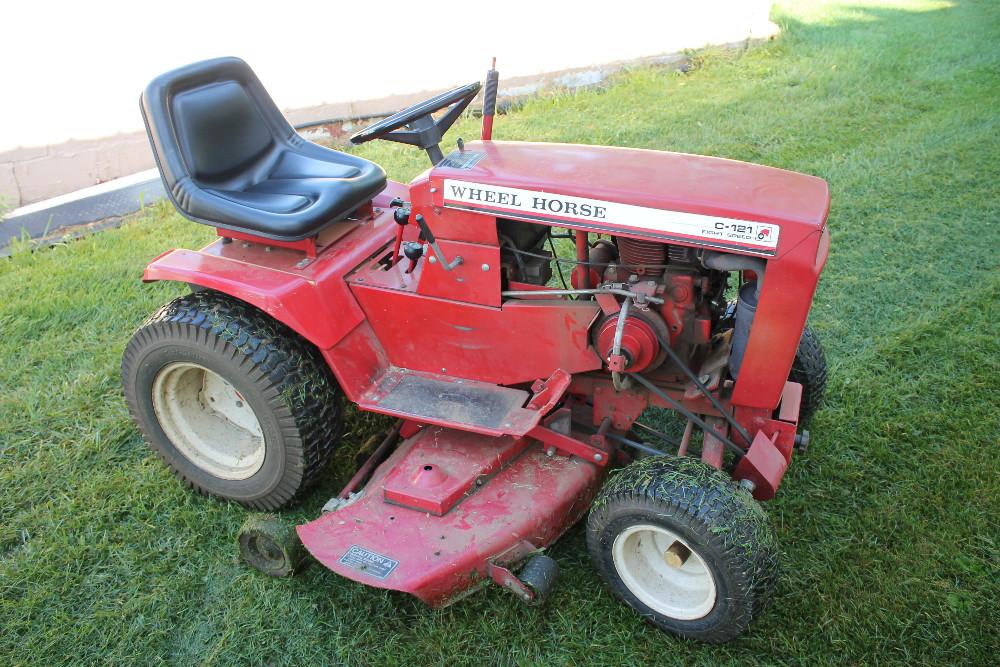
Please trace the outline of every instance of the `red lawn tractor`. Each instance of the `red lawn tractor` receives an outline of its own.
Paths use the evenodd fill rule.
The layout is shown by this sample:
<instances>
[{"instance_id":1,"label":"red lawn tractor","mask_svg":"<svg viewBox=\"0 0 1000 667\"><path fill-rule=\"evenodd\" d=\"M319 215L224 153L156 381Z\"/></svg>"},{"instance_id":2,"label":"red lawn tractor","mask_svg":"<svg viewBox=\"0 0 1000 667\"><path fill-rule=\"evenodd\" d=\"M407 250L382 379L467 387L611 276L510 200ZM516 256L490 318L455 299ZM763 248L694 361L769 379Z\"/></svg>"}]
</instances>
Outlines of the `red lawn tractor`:
<instances>
[{"instance_id":1,"label":"red lawn tractor","mask_svg":"<svg viewBox=\"0 0 1000 667\"><path fill-rule=\"evenodd\" d=\"M391 182L377 164L307 142L289 125L245 62L226 57L190 65L155 78L141 96L141 109L167 194L182 216L218 228L218 239L200 250L171 249L148 264L143 280L187 282L192 292L168 303L143 323L126 348L122 370L127 405L149 443L183 482L195 490L268 511L286 507L316 481L340 439L343 399L396 420L343 491L289 538L269 520L250 521L238 539L246 560L270 575L288 574L296 563L297 539L318 562L353 581L412 594L437 608L493 581L527 602L541 601L552 588L559 568L543 551L589 511L585 538L595 567L611 591L653 625L680 635L718 643L740 634L767 602L779 569L773 532L758 501L773 498L794 453L809 444L798 423L819 405L826 375L823 351L805 322L828 251L828 186L818 178L736 161L676 153L597 146L492 141L498 74L491 68L484 89L482 138L442 152L441 137L479 93L479 82L456 88L377 122L351 137L356 144L382 138L423 148L433 165L408 184ZM671 436L636 420L650 407L673 409L687 424ZM576 256L558 256L556 239L568 249L572 238Z\"/></svg>"}]
</instances>

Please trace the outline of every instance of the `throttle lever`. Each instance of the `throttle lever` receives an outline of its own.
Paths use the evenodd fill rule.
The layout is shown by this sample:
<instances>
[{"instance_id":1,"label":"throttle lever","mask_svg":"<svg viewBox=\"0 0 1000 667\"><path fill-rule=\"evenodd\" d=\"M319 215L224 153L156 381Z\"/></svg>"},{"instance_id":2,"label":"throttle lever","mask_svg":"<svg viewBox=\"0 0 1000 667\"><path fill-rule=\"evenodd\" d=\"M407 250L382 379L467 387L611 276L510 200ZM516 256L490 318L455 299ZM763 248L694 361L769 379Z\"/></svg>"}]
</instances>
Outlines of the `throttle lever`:
<instances>
[{"instance_id":1,"label":"throttle lever","mask_svg":"<svg viewBox=\"0 0 1000 667\"><path fill-rule=\"evenodd\" d=\"M422 237L426 240L432 249L437 260L447 272L462 264L464 260L461 256L456 255L451 262L446 259L436 241L434 236L424 218L421 214L416 214L415 219L420 229ZM435 258L431 258L429 261L433 262Z\"/></svg>"}]
</instances>

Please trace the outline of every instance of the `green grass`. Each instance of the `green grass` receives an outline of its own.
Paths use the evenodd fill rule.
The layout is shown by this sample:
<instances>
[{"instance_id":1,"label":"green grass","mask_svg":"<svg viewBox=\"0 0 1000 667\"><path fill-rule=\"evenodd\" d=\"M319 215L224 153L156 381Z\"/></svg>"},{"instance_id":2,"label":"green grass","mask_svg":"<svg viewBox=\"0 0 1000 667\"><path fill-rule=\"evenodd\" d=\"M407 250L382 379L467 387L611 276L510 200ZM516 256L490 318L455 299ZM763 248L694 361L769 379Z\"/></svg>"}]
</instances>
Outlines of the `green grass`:
<instances>
[{"instance_id":1,"label":"green grass","mask_svg":"<svg viewBox=\"0 0 1000 667\"><path fill-rule=\"evenodd\" d=\"M605 592L588 563L581 529L575 528L551 550L565 572L550 605L529 610L498 589L485 590L443 611L432 611L405 596L362 587L315 566L293 580L266 580L237 561L234 537L246 510L185 492L146 447L127 417L119 386L118 363L126 340L146 314L184 288L139 283L143 264L170 246L199 247L212 231L181 220L163 204L137 216L123 227L43 252L20 252L0 264L0 659L3 665L119 664L407 664L995 664L1000 644L1000 491L998 457L1000 374L1000 185L1000 5L992 1L780 5L773 14L786 30L781 39L742 53L703 52L688 75L657 68L630 71L600 90L535 99L514 115L497 119L496 137L645 147L732 157L816 174L831 182L833 246L811 317L830 356L831 380L826 406L812 419L813 448L794 462L776 500L767 505L781 546L784 574L772 605L743 638L719 648L678 641L646 626ZM318 490L286 518L307 520L351 473L354 451L380 420L354 414L343 449ZM424 168L425 157L414 149L375 142L360 153L384 163L393 177L406 180ZM465 119L450 136L475 137L475 121Z\"/></svg>"}]
</instances>

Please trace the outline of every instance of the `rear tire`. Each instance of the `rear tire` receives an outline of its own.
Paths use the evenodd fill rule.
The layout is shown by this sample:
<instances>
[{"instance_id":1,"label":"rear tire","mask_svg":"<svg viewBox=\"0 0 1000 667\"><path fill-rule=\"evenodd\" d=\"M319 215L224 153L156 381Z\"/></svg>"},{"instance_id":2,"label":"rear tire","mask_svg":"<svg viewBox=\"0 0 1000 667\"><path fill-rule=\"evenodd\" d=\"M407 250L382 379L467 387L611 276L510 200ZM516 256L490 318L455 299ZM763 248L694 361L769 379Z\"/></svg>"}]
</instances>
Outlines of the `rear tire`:
<instances>
[{"instance_id":1,"label":"rear tire","mask_svg":"<svg viewBox=\"0 0 1000 667\"><path fill-rule=\"evenodd\" d=\"M802 400L800 408L800 422L812 416L822 403L827 381L827 364L825 354L821 343L814 330L807 325L804 329L789 376L789 380L801 384L803 388Z\"/></svg>"},{"instance_id":2,"label":"rear tire","mask_svg":"<svg viewBox=\"0 0 1000 667\"><path fill-rule=\"evenodd\" d=\"M766 605L776 581L778 568L776 544L768 518L759 504L727 475L690 457L650 457L631 464L612 477L595 500L587 525L587 544L594 566L612 592L652 625L673 634L712 643L725 642L741 634Z\"/></svg>"},{"instance_id":3,"label":"rear tire","mask_svg":"<svg viewBox=\"0 0 1000 667\"><path fill-rule=\"evenodd\" d=\"M214 291L201 291L172 300L140 326L126 348L122 364L124 392L132 417L151 446L183 482L198 492L236 501L251 508L274 510L288 505L313 483L333 452L341 430L341 395L331 373L314 349L290 329L249 305Z\"/></svg>"}]
</instances>

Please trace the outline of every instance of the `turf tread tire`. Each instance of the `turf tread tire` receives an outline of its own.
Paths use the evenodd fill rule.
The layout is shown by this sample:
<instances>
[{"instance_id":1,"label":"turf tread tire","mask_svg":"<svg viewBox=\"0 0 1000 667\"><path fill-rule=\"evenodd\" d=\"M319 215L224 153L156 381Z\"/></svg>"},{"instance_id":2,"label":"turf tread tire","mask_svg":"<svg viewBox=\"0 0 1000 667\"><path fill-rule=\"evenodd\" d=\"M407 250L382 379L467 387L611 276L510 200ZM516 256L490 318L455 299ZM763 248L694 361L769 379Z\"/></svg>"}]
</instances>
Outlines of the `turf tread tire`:
<instances>
[{"instance_id":1,"label":"turf tread tire","mask_svg":"<svg viewBox=\"0 0 1000 667\"><path fill-rule=\"evenodd\" d=\"M254 509L275 510L292 504L315 482L334 451L342 429L342 402L338 385L316 349L292 330L249 304L212 290L203 290L174 299L162 307L142 323L126 347L122 363L122 377L126 400L134 420L150 445L182 482L199 493L231 499ZM256 497L233 497L198 481L198 470L171 445L157 422L150 401L140 400L136 383L144 355L152 349L177 342L195 345L207 354L237 366L239 372L267 398L266 407L277 421L284 460L279 481Z\"/></svg>"},{"instance_id":2,"label":"turf tread tire","mask_svg":"<svg viewBox=\"0 0 1000 667\"><path fill-rule=\"evenodd\" d=\"M613 475L595 499L587 524L587 542L592 562L610 590L648 622L664 631L710 643L721 643L739 636L765 607L771 596L779 575L778 551L772 528L765 512L747 490L741 488L726 474L690 457L648 457L635 462ZM694 547L712 571L716 582L717 600L715 608L700 620L678 620L659 614L640 601L623 582L614 564L612 550L615 538L628 527L642 523L660 524L677 534Z\"/></svg>"},{"instance_id":3,"label":"turf tread tire","mask_svg":"<svg viewBox=\"0 0 1000 667\"><path fill-rule=\"evenodd\" d=\"M797 350L789 376L789 380L801 384L803 388L802 400L800 408L800 420L805 420L812 416L820 406L822 402L827 382L827 363L824 351L820 341L814 330L807 325L804 330Z\"/></svg>"}]
</instances>

